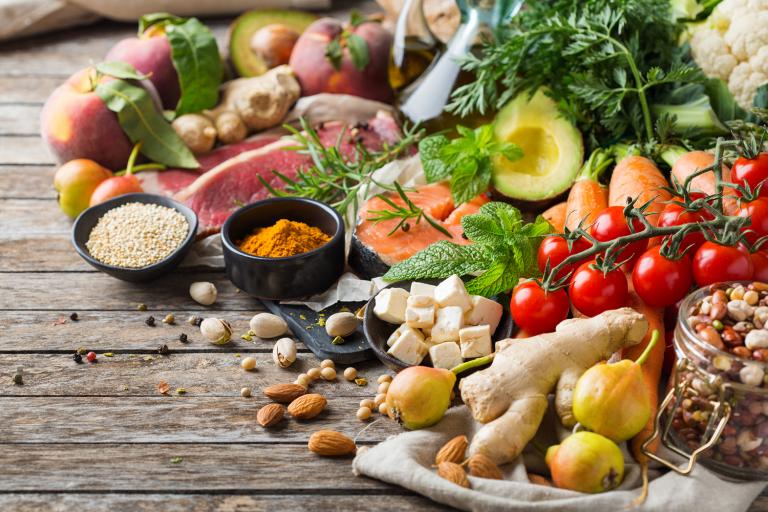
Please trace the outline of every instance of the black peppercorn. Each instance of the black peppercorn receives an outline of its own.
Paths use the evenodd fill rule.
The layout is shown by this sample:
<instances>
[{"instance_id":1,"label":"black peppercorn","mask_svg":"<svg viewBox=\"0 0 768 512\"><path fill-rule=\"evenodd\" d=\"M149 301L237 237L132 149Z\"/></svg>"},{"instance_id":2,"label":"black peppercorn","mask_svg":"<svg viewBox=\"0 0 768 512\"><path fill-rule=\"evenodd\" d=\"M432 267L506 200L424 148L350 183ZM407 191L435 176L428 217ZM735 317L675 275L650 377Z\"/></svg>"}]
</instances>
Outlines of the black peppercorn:
<instances>
[{"instance_id":1,"label":"black peppercorn","mask_svg":"<svg viewBox=\"0 0 768 512\"><path fill-rule=\"evenodd\" d=\"M151 327L155 326L155 319L153 316L149 316L145 321L145 323L146 325Z\"/></svg>"},{"instance_id":2,"label":"black peppercorn","mask_svg":"<svg viewBox=\"0 0 768 512\"><path fill-rule=\"evenodd\" d=\"M75 363L81 364L82 362L82 357L80 353L76 352L73 356L73 359Z\"/></svg>"},{"instance_id":3,"label":"black peppercorn","mask_svg":"<svg viewBox=\"0 0 768 512\"><path fill-rule=\"evenodd\" d=\"M185 333L181 333L179 337L179 341L183 343L187 343L188 341L188 337Z\"/></svg>"},{"instance_id":4,"label":"black peppercorn","mask_svg":"<svg viewBox=\"0 0 768 512\"><path fill-rule=\"evenodd\" d=\"M168 355L170 352L168 347L165 343L158 348L158 353L162 355Z\"/></svg>"},{"instance_id":5,"label":"black peppercorn","mask_svg":"<svg viewBox=\"0 0 768 512\"><path fill-rule=\"evenodd\" d=\"M79 320L79 316L78 313L74 312L70 314L70 320L74 321L78 321Z\"/></svg>"}]
</instances>

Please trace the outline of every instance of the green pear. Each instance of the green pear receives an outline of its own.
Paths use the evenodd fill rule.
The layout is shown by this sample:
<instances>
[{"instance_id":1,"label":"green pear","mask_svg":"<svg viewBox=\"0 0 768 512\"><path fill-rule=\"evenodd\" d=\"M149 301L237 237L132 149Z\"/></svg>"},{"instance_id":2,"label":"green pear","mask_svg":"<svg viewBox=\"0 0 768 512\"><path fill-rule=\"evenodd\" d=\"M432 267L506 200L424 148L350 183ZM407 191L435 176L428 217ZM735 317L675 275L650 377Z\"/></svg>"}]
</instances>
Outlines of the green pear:
<instances>
[{"instance_id":1,"label":"green pear","mask_svg":"<svg viewBox=\"0 0 768 512\"><path fill-rule=\"evenodd\" d=\"M553 482L557 487L587 493L597 493L607 491L617 487L621 484L624 474L624 458L618 446L606 437L590 432L582 431L567 437L561 444L549 447L546 453L545 461L550 470Z\"/></svg>"}]
</instances>

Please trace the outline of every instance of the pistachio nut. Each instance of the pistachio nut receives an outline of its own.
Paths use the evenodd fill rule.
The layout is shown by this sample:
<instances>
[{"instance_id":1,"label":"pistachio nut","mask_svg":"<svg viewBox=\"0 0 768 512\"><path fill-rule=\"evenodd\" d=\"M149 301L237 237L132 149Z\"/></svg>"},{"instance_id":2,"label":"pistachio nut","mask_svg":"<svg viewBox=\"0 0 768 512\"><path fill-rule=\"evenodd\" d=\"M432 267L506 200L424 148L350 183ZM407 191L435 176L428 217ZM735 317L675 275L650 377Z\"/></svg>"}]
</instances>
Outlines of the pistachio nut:
<instances>
[{"instance_id":1,"label":"pistachio nut","mask_svg":"<svg viewBox=\"0 0 768 512\"><path fill-rule=\"evenodd\" d=\"M287 368L295 362L297 356L296 353L296 346L294 340L286 337L287 338L280 338L275 344L273 350L273 359L276 365L282 368Z\"/></svg>"},{"instance_id":2,"label":"pistachio nut","mask_svg":"<svg viewBox=\"0 0 768 512\"><path fill-rule=\"evenodd\" d=\"M210 282L195 282L190 285L189 292L192 299L202 305L208 306L213 304L217 298L217 290L214 284Z\"/></svg>"},{"instance_id":3,"label":"pistachio nut","mask_svg":"<svg viewBox=\"0 0 768 512\"><path fill-rule=\"evenodd\" d=\"M250 329L258 338L275 338L285 334L288 332L288 324L280 317L270 313L258 313L251 318L250 323Z\"/></svg>"},{"instance_id":4,"label":"pistachio nut","mask_svg":"<svg viewBox=\"0 0 768 512\"><path fill-rule=\"evenodd\" d=\"M230 340L232 332L231 326L227 321L216 318L205 318L200 325L200 330L203 337L213 344L222 345L228 343Z\"/></svg>"},{"instance_id":5,"label":"pistachio nut","mask_svg":"<svg viewBox=\"0 0 768 512\"><path fill-rule=\"evenodd\" d=\"M325 327L329 336L334 337L338 336L343 337L350 335L357 329L358 323L357 317L352 312L339 312L332 315L326 320Z\"/></svg>"}]
</instances>

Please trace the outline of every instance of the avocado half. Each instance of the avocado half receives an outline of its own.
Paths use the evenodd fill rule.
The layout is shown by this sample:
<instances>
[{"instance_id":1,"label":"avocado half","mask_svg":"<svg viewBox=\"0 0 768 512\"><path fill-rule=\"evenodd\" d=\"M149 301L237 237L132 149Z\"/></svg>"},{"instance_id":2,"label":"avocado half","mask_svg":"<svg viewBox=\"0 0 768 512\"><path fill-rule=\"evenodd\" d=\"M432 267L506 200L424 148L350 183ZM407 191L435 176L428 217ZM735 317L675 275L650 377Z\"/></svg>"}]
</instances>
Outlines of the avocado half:
<instances>
[{"instance_id":1,"label":"avocado half","mask_svg":"<svg viewBox=\"0 0 768 512\"><path fill-rule=\"evenodd\" d=\"M584 150L582 136L578 129L560 114L554 101L539 89L531 99L529 93L521 93L498 113L494 122L494 132L498 140L517 144L523 150L524 156L519 160L511 161L502 156L494 157L492 169L492 182L495 189L508 198L527 201L542 201L557 197L570 188L583 164Z\"/></svg>"},{"instance_id":2,"label":"avocado half","mask_svg":"<svg viewBox=\"0 0 768 512\"><path fill-rule=\"evenodd\" d=\"M233 21L229 29L229 57L237 74L242 77L249 77L258 76L267 71L268 67L261 57L255 54L251 49L251 40L255 32L268 25L275 24L285 25L301 34L317 17L312 14L299 11L277 10L253 10L244 13Z\"/></svg>"}]
</instances>

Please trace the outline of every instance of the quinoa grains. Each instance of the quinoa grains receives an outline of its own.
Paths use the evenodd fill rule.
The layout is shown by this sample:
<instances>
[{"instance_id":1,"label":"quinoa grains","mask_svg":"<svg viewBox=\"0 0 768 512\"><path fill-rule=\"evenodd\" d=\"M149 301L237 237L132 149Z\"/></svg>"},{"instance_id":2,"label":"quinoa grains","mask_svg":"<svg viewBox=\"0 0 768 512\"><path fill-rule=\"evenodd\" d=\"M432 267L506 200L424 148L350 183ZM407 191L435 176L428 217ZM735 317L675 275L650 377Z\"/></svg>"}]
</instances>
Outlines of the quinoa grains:
<instances>
[{"instance_id":1,"label":"quinoa grains","mask_svg":"<svg viewBox=\"0 0 768 512\"><path fill-rule=\"evenodd\" d=\"M127 203L106 212L99 220L89 236L86 246L92 257L105 264L127 268L142 268L158 263L167 257L181 245L187 236L189 229L189 224L183 215L174 209L154 204L134 203Z\"/></svg>"}]
</instances>

